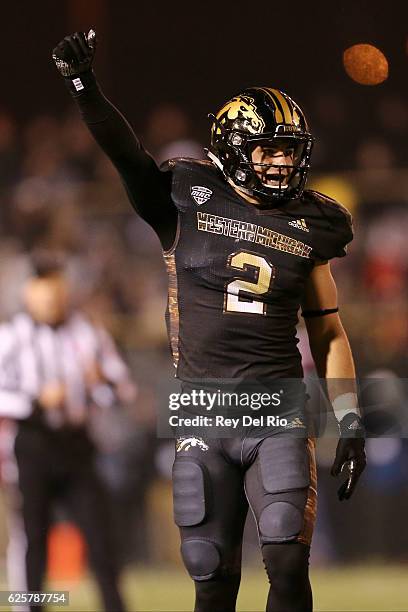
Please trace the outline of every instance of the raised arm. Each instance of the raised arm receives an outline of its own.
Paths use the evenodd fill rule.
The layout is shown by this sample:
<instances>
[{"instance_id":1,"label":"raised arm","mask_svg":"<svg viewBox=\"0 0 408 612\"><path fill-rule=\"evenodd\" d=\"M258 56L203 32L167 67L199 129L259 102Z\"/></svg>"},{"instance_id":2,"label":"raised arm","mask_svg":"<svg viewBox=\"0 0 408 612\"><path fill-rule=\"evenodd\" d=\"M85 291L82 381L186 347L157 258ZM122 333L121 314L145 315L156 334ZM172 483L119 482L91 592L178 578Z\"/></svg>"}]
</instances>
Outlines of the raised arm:
<instances>
[{"instance_id":1,"label":"raised arm","mask_svg":"<svg viewBox=\"0 0 408 612\"><path fill-rule=\"evenodd\" d=\"M96 80L92 67L96 44L95 33L91 29L87 36L82 31L66 37L54 49L53 58L57 68L64 78L69 91L78 106L82 117L95 139L116 167L126 188L130 201L135 209L145 221L151 225L158 235L164 249L169 248L175 238L177 226L177 211L171 200L171 173L160 171L152 157L146 152L127 121L114 105L104 96Z\"/></svg>"}]
</instances>

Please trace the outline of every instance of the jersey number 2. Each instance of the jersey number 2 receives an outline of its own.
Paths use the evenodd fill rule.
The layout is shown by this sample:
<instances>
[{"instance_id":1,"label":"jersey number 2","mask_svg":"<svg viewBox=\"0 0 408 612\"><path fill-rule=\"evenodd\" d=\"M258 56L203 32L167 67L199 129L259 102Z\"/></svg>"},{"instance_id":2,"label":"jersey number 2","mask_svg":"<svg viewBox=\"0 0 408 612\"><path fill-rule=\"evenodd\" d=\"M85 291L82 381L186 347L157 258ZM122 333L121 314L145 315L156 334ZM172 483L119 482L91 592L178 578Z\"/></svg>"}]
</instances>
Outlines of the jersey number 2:
<instances>
[{"instance_id":1,"label":"jersey number 2","mask_svg":"<svg viewBox=\"0 0 408 612\"><path fill-rule=\"evenodd\" d=\"M263 301L251 296L266 296L271 290L273 281L276 273L276 269L265 257L246 251L239 251L229 256L227 265L230 268L247 272L252 271L254 275L254 281L244 280L238 277L227 283L225 288L224 309L224 313L248 313L265 315L267 304Z\"/></svg>"}]
</instances>

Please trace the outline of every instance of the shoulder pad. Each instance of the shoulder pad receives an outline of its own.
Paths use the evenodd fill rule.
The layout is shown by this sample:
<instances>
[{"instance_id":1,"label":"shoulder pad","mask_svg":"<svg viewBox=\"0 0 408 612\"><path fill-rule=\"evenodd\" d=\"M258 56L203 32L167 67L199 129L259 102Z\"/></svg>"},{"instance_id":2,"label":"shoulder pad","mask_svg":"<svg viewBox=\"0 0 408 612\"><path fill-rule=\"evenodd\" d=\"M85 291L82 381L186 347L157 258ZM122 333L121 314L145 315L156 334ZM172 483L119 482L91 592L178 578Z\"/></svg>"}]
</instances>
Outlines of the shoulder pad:
<instances>
[{"instance_id":1,"label":"shoulder pad","mask_svg":"<svg viewBox=\"0 0 408 612\"><path fill-rule=\"evenodd\" d=\"M171 173L171 194L172 200L179 212L185 212L192 207L195 209L197 205L191 195L191 188L195 185L206 185L213 191L214 176L219 172L212 162L205 160L201 160L190 158L173 158L161 165L160 169Z\"/></svg>"},{"instance_id":2,"label":"shoulder pad","mask_svg":"<svg viewBox=\"0 0 408 612\"><path fill-rule=\"evenodd\" d=\"M318 255L322 259L330 259L334 257L343 257L346 253L347 244L353 239L353 226L352 217L349 211L334 199L322 193L312 190L305 190L303 196L304 199L307 203L315 206L322 221L329 231L322 231L322 234L319 249L322 252Z\"/></svg>"},{"instance_id":3,"label":"shoulder pad","mask_svg":"<svg viewBox=\"0 0 408 612\"><path fill-rule=\"evenodd\" d=\"M337 210L342 213L351 218L351 215L347 208L342 205L331 197L314 190L304 190L304 197L312 201L318 205L324 206L332 209Z\"/></svg>"}]
</instances>

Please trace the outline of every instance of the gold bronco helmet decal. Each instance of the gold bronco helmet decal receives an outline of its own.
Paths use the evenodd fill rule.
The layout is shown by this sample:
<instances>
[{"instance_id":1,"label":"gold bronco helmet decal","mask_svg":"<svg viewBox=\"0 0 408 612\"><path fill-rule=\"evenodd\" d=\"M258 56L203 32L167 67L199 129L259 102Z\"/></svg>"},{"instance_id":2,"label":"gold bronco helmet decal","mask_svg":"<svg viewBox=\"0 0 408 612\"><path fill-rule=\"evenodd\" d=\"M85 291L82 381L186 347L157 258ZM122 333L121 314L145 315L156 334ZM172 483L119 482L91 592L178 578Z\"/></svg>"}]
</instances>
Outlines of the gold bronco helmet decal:
<instances>
[{"instance_id":1,"label":"gold bronco helmet decal","mask_svg":"<svg viewBox=\"0 0 408 612\"><path fill-rule=\"evenodd\" d=\"M237 122L237 129L242 128L253 134L260 134L265 127L265 123L261 115L257 112L257 108L252 97L244 95L237 95L225 104L217 114L216 117L218 121L223 126L228 120ZM213 132L215 129L215 134L220 134L221 132L220 128L213 125Z\"/></svg>"}]
</instances>

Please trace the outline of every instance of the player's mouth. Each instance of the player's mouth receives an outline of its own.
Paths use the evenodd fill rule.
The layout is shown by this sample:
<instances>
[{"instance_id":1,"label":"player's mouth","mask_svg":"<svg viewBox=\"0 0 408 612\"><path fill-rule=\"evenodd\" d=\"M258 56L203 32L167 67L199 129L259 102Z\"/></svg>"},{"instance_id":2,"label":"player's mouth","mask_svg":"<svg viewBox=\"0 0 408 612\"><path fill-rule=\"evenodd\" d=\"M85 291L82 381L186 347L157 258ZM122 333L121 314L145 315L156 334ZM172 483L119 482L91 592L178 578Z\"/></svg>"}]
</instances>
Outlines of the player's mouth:
<instances>
[{"instance_id":1,"label":"player's mouth","mask_svg":"<svg viewBox=\"0 0 408 612\"><path fill-rule=\"evenodd\" d=\"M287 179L287 175L282 173L270 172L268 172L265 176L265 180L267 184L279 185L280 183L282 187L283 187Z\"/></svg>"}]
</instances>

